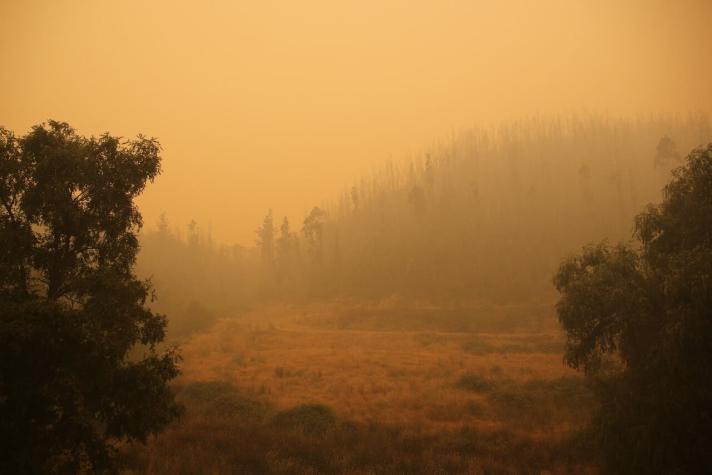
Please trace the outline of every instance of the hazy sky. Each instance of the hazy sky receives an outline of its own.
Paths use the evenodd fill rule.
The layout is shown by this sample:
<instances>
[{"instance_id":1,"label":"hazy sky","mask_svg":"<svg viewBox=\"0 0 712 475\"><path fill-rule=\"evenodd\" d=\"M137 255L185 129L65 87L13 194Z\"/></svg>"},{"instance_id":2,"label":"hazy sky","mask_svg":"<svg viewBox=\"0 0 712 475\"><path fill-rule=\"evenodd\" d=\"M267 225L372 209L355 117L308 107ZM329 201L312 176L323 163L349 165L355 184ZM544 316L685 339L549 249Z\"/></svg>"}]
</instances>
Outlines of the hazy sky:
<instances>
[{"instance_id":1,"label":"hazy sky","mask_svg":"<svg viewBox=\"0 0 712 475\"><path fill-rule=\"evenodd\" d=\"M34 124L50 118L67 121L86 135L105 131L129 137L139 132L159 138L164 148L164 173L140 200L147 225L152 227L163 210L171 222L183 225L194 218L222 242L252 244L254 232L268 208L299 221L308 208L325 200L383 160L406 158L466 127L526 115L586 111L616 114L681 113L712 110L712 1L706 0L519 0L420 1L414 0L303 1L140 1L0 0L0 124L22 135Z\"/></svg>"}]
</instances>

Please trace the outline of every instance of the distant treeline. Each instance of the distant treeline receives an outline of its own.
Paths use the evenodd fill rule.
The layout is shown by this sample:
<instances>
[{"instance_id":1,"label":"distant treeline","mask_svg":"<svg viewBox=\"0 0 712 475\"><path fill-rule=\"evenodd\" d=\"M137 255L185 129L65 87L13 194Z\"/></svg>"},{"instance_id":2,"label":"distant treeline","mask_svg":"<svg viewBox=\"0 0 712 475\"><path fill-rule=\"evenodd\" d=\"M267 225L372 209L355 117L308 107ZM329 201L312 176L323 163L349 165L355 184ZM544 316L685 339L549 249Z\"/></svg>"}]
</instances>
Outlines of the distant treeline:
<instances>
[{"instance_id":1,"label":"distant treeline","mask_svg":"<svg viewBox=\"0 0 712 475\"><path fill-rule=\"evenodd\" d=\"M551 278L560 260L585 244L607 237L614 241L630 239L632 217L646 204L657 200L671 172L691 149L712 140L709 117L617 119L593 116L578 116L556 119L530 119L508 123L494 129L471 130L409 162L386 164L327 204L313 208L297 226L269 212L257 230L256 249L218 247L192 223L185 236L170 230L165 222L143 236L141 263L154 272L154 280L161 299L186 305L194 299L215 308L231 309L258 299L351 296L378 298L395 294L426 299L475 299L493 302L519 302L539 299L552 293Z\"/></svg>"},{"instance_id":2,"label":"distant treeline","mask_svg":"<svg viewBox=\"0 0 712 475\"><path fill-rule=\"evenodd\" d=\"M169 334L186 334L209 325L218 317L238 312L254 301L263 285L256 277L262 271L259 260L255 259L256 250L235 246L230 247L216 244L209 233L202 230L196 222L189 223L185 230L170 227L163 215L154 229L144 231L140 238L141 251L137 263L137 273L146 278L151 278L158 299L151 304L156 310L169 314Z\"/></svg>"}]
</instances>

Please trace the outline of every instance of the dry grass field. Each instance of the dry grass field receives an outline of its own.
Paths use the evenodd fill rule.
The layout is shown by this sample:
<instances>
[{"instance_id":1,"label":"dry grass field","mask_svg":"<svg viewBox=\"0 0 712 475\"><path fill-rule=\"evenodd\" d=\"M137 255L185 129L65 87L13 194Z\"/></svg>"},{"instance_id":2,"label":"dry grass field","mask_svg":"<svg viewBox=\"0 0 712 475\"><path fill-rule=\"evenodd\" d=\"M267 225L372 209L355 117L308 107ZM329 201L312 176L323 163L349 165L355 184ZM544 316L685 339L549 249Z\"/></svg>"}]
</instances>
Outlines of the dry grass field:
<instances>
[{"instance_id":1,"label":"dry grass field","mask_svg":"<svg viewBox=\"0 0 712 475\"><path fill-rule=\"evenodd\" d=\"M183 374L175 385L186 412L180 421L145 446L123 447L126 472L155 474L300 473L593 473L595 467L583 457L585 437L578 435L593 409L593 397L581 378L562 364L563 340L549 307L463 307L405 306L396 300L367 305L343 302L316 305L263 307L233 319L220 320L207 331L192 336L183 345Z\"/></svg>"}]
</instances>

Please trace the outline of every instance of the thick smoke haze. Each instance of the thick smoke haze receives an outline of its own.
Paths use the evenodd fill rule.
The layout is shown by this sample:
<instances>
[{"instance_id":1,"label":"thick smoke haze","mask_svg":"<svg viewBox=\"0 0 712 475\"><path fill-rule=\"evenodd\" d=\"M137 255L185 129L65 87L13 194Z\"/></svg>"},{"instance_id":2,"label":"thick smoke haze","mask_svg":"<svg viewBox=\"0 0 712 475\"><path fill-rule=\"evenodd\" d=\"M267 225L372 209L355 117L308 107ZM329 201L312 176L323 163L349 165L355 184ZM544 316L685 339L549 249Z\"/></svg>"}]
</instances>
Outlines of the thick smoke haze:
<instances>
[{"instance_id":1,"label":"thick smoke haze","mask_svg":"<svg viewBox=\"0 0 712 475\"><path fill-rule=\"evenodd\" d=\"M152 227L164 211L170 222L183 225L194 218L220 242L253 244L255 229L269 207L300 222L311 207L337 195L360 176L390 159L407 159L473 125L489 125L524 116L552 116L583 112L627 117L712 111L711 1L464 1L430 2L397 0L393 1L211 2L155 1L150 2L4 1L0 6L0 122L21 134L38 121L51 118L67 121L85 135L110 131L130 138L139 132L160 138L164 150L163 174L139 201L146 224Z\"/></svg>"},{"instance_id":2,"label":"thick smoke haze","mask_svg":"<svg viewBox=\"0 0 712 475\"><path fill-rule=\"evenodd\" d=\"M437 473L644 474L712 473L712 24L712 0L0 0L0 474L46 473L199 474L429 474Z\"/></svg>"}]
</instances>

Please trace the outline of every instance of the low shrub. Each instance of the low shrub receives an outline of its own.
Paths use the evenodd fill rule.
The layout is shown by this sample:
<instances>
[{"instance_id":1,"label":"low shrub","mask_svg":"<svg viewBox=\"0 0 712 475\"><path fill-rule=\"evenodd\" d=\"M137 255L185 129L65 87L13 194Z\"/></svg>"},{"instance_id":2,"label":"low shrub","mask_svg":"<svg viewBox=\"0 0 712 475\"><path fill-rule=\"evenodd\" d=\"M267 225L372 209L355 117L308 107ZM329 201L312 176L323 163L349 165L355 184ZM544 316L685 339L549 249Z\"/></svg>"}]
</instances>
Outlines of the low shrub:
<instances>
[{"instance_id":1,"label":"low shrub","mask_svg":"<svg viewBox=\"0 0 712 475\"><path fill-rule=\"evenodd\" d=\"M525 417L535 424L550 424L562 419L570 420L575 419L583 420L590 414L594 401L593 395L582 378L574 376L565 376L554 379L534 379L520 383L504 381L495 387L488 396L502 418L521 420Z\"/></svg>"},{"instance_id":2,"label":"low shrub","mask_svg":"<svg viewBox=\"0 0 712 475\"><path fill-rule=\"evenodd\" d=\"M475 373L464 373L460 378L457 383L457 387L471 391L481 392L490 390L492 387L492 382L480 375Z\"/></svg>"},{"instance_id":3,"label":"low shrub","mask_svg":"<svg viewBox=\"0 0 712 475\"><path fill-rule=\"evenodd\" d=\"M200 381L191 383L182 390L180 394L182 398L188 399L194 402L194 406L202 413L213 416L228 417L235 417L240 419L257 421L263 419L268 411L268 407L263 403L243 397L234 386L228 383L217 381Z\"/></svg>"},{"instance_id":4,"label":"low shrub","mask_svg":"<svg viewBox=\"0 0 712 475\"><path fill-rule=\"evenodd\" d=\"M474 354L481 355L487 354L496 351L496 350L493 346L479 338L469 340L463 343L462 346L463 351Z\"/></svg>"},{"instance_id":5,"label":"low shrub","mask_svg":"<svg viewBox=\"0 0 712 475\"><path fill-rule=\"evenodd\" d=\"M472 400L466 403L465 408L466 412L472 416L476 417L480 417L484 415L485 411L483 404L478 401Z\"/></svg>"},{"instance_id":6,"label":"low shrub","mask_svg":"<svg viewBox=\"0 0 712 475\"><path fill-rule=\"evenodd\" d=\"M273 425L281 428L302 430L306 432L315 434L324 432L335 425L337 420L332 410L327 406L320 404L305 404L277 413L272 419Z\"/></svg>"}]
</instances>

